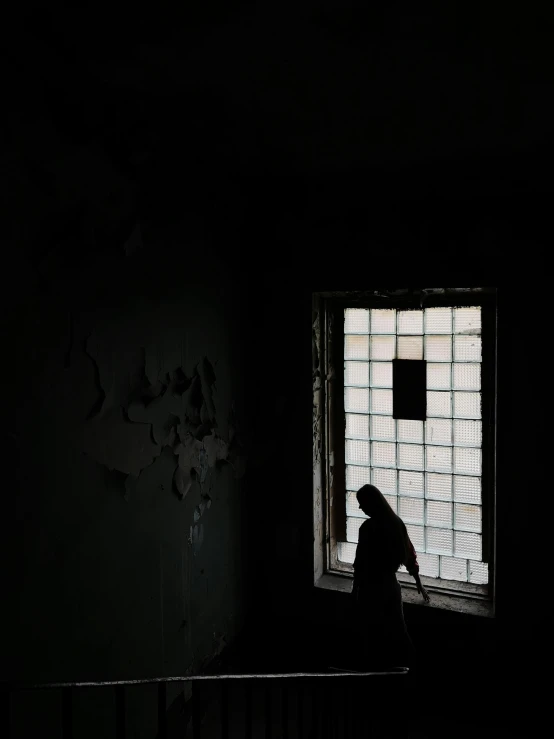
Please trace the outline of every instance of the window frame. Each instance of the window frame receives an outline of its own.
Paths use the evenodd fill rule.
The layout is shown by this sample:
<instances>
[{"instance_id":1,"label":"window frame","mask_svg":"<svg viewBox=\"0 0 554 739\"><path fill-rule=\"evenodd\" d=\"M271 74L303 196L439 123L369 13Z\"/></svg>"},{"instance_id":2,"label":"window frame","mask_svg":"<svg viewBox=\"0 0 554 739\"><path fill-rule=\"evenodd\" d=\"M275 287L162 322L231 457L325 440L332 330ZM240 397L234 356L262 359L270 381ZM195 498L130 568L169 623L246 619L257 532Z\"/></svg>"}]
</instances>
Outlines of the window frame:
<instances>
[{"instance_id":1,"label":"window frame","mask_svg":"<svg viewBox=\"0 0 554 739\"><path fill-rule=\"evenodd\" d=\"M496 404L497 380L497 288L467 288L377 289L360 292L313 292L312 298L313 396L314 550L314 576L316 584L324 576L353 577L353 565L338 562L337 542L346 540L345 422L344 399L344 308L372 308L421 309L429 307L453 307L482 306L482 354L481 387L482 411L482 561L488 563L488 583L484 585L422 576L421 580L430 592L466 600L487 601L494 612L496 560ZM406 573L398 572L397 577L403 590L415 587L414 579Z\"/></svg>"}]
</instances>

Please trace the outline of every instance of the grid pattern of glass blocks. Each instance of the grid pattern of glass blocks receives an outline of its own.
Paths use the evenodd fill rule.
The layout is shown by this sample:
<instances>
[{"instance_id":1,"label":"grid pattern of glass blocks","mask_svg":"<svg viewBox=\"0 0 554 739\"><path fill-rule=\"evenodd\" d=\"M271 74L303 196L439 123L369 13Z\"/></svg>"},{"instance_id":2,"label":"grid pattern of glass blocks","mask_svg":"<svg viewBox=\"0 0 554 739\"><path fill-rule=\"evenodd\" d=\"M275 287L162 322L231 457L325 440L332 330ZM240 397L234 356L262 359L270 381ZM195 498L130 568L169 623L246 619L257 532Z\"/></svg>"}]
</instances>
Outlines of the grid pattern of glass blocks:
<instances>
[{"instance_id":1,"label":"grid pattern of glass blocks","mask_svg":"<svg viewBox=\"0 0 554 739\"><path fill-rule=\"evenodd\" d=\"M481 366L482 352L480 307L439 307L417 310L371 309L345 309L344 316L345 451L347 494L347 541L338 543L339 561L353 563L359 528L367 517L359 508L355 493L361 486L370 482L380 489L393 509L405 522L418 556L421 575L480 584L488 583L488 566L481 561L482 545L481 477L482 471ZM427 421L393 419L392 414L393 386L392 359L423 359L427 361Z\"/></svg>"}]
</instances>

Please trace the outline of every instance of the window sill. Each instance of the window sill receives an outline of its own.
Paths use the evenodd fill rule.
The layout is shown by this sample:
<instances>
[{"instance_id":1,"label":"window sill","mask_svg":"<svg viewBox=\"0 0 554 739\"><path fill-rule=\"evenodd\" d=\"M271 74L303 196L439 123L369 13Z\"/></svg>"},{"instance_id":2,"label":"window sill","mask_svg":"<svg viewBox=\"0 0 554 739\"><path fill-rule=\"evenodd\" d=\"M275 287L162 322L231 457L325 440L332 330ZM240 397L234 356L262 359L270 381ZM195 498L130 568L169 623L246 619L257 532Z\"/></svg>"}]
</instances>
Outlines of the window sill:
<instances>
[{"instance_id":1,"label":"window sill","mask_svg":"<svg viewBox=\"0 0 554 739\"><path fill-rule=\"evenodd\" d=\"M456 595L441 593L428 588L431 599L430 604L425 603L415 586L401 582L403 602L423 608L432 609L438 609L489 618L494 617L493 605L490 601L470 595ZM322 576L315 584L315 588L350 594L352 589L352 577L328 573Z\"/></svg>"}]
</instances>

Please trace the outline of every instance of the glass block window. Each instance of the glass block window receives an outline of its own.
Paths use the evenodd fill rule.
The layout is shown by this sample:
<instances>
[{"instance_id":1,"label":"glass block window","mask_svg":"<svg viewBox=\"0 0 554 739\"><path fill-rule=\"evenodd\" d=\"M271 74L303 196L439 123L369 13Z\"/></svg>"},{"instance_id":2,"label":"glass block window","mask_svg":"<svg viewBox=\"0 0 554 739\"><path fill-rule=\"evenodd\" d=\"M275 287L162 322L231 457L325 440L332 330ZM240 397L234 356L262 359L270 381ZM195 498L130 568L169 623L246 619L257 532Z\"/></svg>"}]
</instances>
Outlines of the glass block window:
<instances>
[{"instance_id":1,"label":"glass block window","mask_svg":"<svg viewBox=\"0 0 554 739\"><path fill-rule=\"evenodd\" d=\"M481 367L482 351L480 307L433 307L418 310L374 309L344 309L344 372L347 541L338 543L338 560L350 563L354 561L359 528L366 516L360 511L355 494L362 485L370 482L379 488L395 511L405 522L417 552L422 576L486 585L488 568L482 561L482 532L481 483L482 465ZM426 360L427 417L425 421L394 419L392 415L394 393L392 363L395 359Z\"/></svg>"}]
</instances>

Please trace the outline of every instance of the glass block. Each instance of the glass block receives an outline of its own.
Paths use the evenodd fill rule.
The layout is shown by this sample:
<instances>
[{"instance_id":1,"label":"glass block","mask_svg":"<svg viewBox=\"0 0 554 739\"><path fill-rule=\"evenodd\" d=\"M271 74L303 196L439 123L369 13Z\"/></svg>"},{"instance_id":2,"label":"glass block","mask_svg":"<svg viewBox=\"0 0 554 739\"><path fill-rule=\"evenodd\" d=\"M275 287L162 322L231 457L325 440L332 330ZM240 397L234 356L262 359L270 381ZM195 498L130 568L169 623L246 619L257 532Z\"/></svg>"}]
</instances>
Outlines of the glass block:
<instances>
[{"instance_id":1,"label":"glass block","mask_svg":"<svg viewBox=\"0 0 554 739\"><path fill-rule=\"evenodd\" d=\"M482 511L481 506L456 503L454 505L454 529L481 533L482 527Z\"/></svg>"},{"instance_id":2,"label":"glass block","mask_svg":"<svg viewBox=\"0 0 554 739\"><path fill-rule=\"evenodd\" d=\"M396 334L396 309L371 309L371 334Z\"/></svg>"},{"instance_id":3,"label":"glass block","mask_svg":"<svg viewBox=\"0 0 554 739\"><path fill-rule=\"evenodd\" d=\"M424 501L422 498L408 497L398 497L398 515L402 518L405 523L412 523L420 525L423 525L424 521Z\"/></svg>"},{"instance_id":4,"label":"glass block","mask_svg":"<svg viewBox=\"0 0 554 739\"><path fill-rule=\"evenodd\" d=\"M452 413L452 395L450 392L432 391L427 391L427 417L451 417Z\"/></svg>"},{"instance_id":5,"label":"glass block","mask_svg":"<svg viewBox=\"0 0 554 739\"><path fill-rule=\"evenodd\" d=\"M344 358L348 360L369 360L369 335L345 335L345 345Z\"/></svg>"},{"instance_id":6,"label":"glass block","mask_svg":"<svg viewBox=\"0 0 554 739\"><path fill-rule=\"evenodd\" d=\"M364 484L370 484L370 467L355 466L347 465L346 468L346 486L348 490L358 491Z\"/></svg>"},{"instance_id":7,"label":"glass block","mask_svg":"<svg viewBox=\"0 0 554 739\"><path fill-rule=\"evenodd\" d=\"M399 336L397 339L397 359L416 360L423 360L423 336Z\"/></svg>"},{"instance_id":8,"label":"glass block","mask_svg":"<svg viewBox=\"0 0 554 739\"><path fill-rule=\"evenodd\" d=\"M430 362L452 362L452 335L444 336L446 335L437 336L431 335L433 336L425 336L425 359Z\"/></svg>"},{"instance_id":9,"label":"glass block","mask_svg":"<svg viewBox=\"0 0 554 739\"><path fill-rule=\"evenodd\" d=\"M409 443L423 443L423 421L401 419L397 419L397 425L398 441Z\"/></svg>"},{"instance_id":10,"label":"glass block","mask_svg":"<svg viewBox=\"0 0 554 739\"><path fill-rule=\"evenodd\" d=\"M482 467L481 449L477 448L472 448L454 447L454 471L456 474L467 475L481 475Z\"/></svg>"},{"instance_id":11,"label":"glass block","mask_svg":"<svg viewBox=\"0 0 554 739\"><path fill-rule=\"evenodd\" d=\"M470 418L477 419L481 418L481 394L477 392L453 392L453 400L454 416L458 418Z\"/></svg>"},{"instance_id":12,"label":"glass block","mask_svg":"<svg viewBox=\"0 0 554 739\"><path fill-rule=\"evenodd\" d=\"M422 472L412 472L401 470L400 469L398 482L399 494L404 495L420 497L423 497L424 493L424 477Z\"/></svg>"},{"instance_id":13,"label":"glass block","mask_svg":"<svg viewBox=\"0 0 554 739\"><path fill-rule=\"evenodd\" d=\"M452 500L452 475L432 473L426 473L426 496L428 499L432 499L448 501Z\"/></svg>"},{"instance_id":14,"label":"glass block","mask_svg":"<svg viewBox=\"0 0 554 739\"><path fill-rule=\"evenodd\" d=\"M439 556L437 555L420 553L417 557L420 570L420 575L429 577L438 578L439 576Z\"/></svg>"},{"instance_id":15,"label":"glass block","mask_svg":"<svg viewBox=\"0 0 554 739\"><path fill-rule=\"evenodd\" d=\"M459 446L480 447L482 443L482 432L481 421L458 420L454 420L454 445Z\"/></svg>"},{"instance_id":16,"label":"glass block","mask_svg":"<svg viewBox=\"0 0 554 739\"><path fill-rule=\"evenodd\" d=\"M368 465L370 460L370 445L369 441L355 440L346 440L345 447L345 455L347 463L364 465Z\"/></svg>"},{"instance_id":17,"label":"glass block","mask_svg":"<svg viewBox=\"0 0 554 739\"><path fill-rule=\"evenodd\" d=\"M385 498L394 512L397 513L397 500L398 502L397 496L393 495L384 495L383 497Z\"/></svg>"},{"instance_id":18,"label":"glass block","mask_svg":"<svg viewBox=\"0 0 554 739\"><path fill-rule=\"evenodd\" d=\"M378 467L394 467L396 464L396 444L392 443L373 441L375 442L371 442L372 446L372 465Z\"/></svg>"},{"instance_id":19,"label":"glass block","mask_svg":"<svg viewBox=\"0 0 554 739\"><path fill-rule=\"evenodd\" d=\"M481 364L461 363L455 363L453 366L453 388L456 390L461 390L468 391L472 390L476 391L481 389Z\"/></svg>"},{"instance_id":20,"label":"glass block","mask_svg":"<svg viewBox=\"0 0 554 739\"><path fill-rule=\"evenodd\" d=\"M346 498L346 515L365 519L368 518L359 507L359 503L356 496L356 492L351 491L347 493Z\"/></svg>"},{"instance_id":21,"label":"glass block","mask_svg":"<svg viewBox=\"0 0 554 739\"><path fill-rule=\"evenodd\" d=\"M481 332L481 307L479 306L472 307L454 308L454 333L457 334L479 335Z\"/></svg>"},{"instance_id":22,"label":"glass block","mask_svg":"<svg viewBox=\"0 0 554 739\"><path fill-rule=\"evenodd\" d=\"M419 335L423 334L423 310L414 310L412 311L398 311L397 316L397 334L419 334Z\"/></svg>"},{"instance_id":23,"label":"glass block","mask_svg":"<svg viewBox=\"0 0 554 739\"><path fill-rule=\"evenodd\" d=\"M464 557L473 560L481 560L482 556L482 538L480 534L467 532L455 531L454 534L454 556L459 557Z\"/></svg>"},{"instance_id":24,"label":"glass block","mask_svg":"<svg viewBox=\"0 0 554 739\"><path fill-rule=\"evenodd\" d=\"M397 571L397 572L404 573L408 574L406 573L408 572L405 566L401 564Z\"/></svg>"},{"instance_id":25,"label":"glass block","mask_svg":"<svg viewBox=\"0 0 554 739\"><path fill-rule=\"evenodd\" d=\"M477 362L481 361L482 355L482 344L481 337L477 336L457 336L454 337L454 360L457 362Z\"/></svg>"},{"instance_id":26,"label":"glass block","mask_svg":"<svg viewBox=\"0 0 554 739\"><path fill-rule=\"evenodd\" d=\"M369 362L360 361L356 362L350 361L346 361L344 367L344 384L347 386L361 386L365 387L369 386Z\"/></svg>"},{"instance_id":27,"label":"glass block","mask_svg":"<svg viewBox=\"0 0 554 739\"><path fill-rule=\"evenodd\" d=\"M429 418L425 424L425 439L427 444L440 445L452 445L452 420L441 418Z\"/></svg>"},{"instance_id":28,"label":"glass block","mask_svg":"<svg viewBox=\"0 0 554 739\"><path fill-rule=\"evenodd\" d=\"M426 367L427 371L427 390L451 390L451 364L447 363L432 363L428 362Z\"/></svg>"},{"instance_id":29,"label":"glass block","mask_svg":"<svg viewBox=\"0 0 554 739\"><path fill-rule=\"evenodd\" d=\"M369 438L369 415L354 414L346 413L345 436L348 438Z\"/></svg>"},{"instance_id":30,"label":"glass block","mask_svg":"<svg viewBox=\"0 0 554 739\"><path fill-rule=\"evenodd\" d=\"M378 488L383 494L394 495L397 493L397 473L396 469L373 468L372 473L372 484Z\"/></svg>"},{"instance_id":31,"label":"glass block","mask_svg":"<svg viewBox=\"0 0 554 739\"><path fill-rule=\"evenodd\" d=\"M375 389L371 388L371 413L375 414L392 415L393 405L393 391L384 389Z\"/></svg>"},{"instance_id":32,"label":"glass block","mask_svg":"<svg viewBox=\"0 0 554 739\"><path fill-rule=\"evenodd\" d=\"M370 365L371 370L370 375L371 376L370 383L372 387L392 388L392 379L393 367L392 362L371 362Z\"/></svg>"},{"instance_id":33,"label":"glass block","mask_svg":"<svg viewBox=\"0 0 554 739\"><path fill-rule=\"evenodd\" d=\"M476 561L469 560L469 582L476 584L488 584L488 564Z\"/></svg>"},{"instance_id":34,"label":"glass block","mask_svg":"<svg viewBox=\"0 0 554 739\"><path fill-rule=\"evenodd\" d=\"M407 531L410 539L413 545L416 552L425 552L424 527L413 524L406 524Z\"/></svg>"},{"instance_id":35,"label":"glass block","mask_svg":"<svg viewBox=\"0 0 554 739\"><path fill-rule=\"evenodd\" d=\"M337 556L339 561L345 563L349 564L353 564L355 559L356 553L357 545L355 544L344 542L338 542Z\"/></svg>"},{"instance_id":36,"label":"glass block","mask_svg":"<svg viewBox=\"0 0 554 739\"><path fill-rule=\"evenodd\" d=\"M361 413L369 413L369 396L370 394L368 389L354 388L346 387L344 390L345 411Z\"/></svg>"},{"instance_id":37,"label":"glass block","mask_svg":"<svg viewBox=\"0 0 554 739\"><path fill-rule=\"evenodd\" d=\"M454 501L481 505L481 481L480 477L470 477L454 476L454 482L453 486L454 496Z\"/></svg>"},{"instance_id":38,"label":"glass block","mask_svg":"<svg viewBox=\"0 0 554 739\"><path fill-rule=\"evenodd\" d=\"M376 440L389 441L395 441L396 437L396 421L390 416L380 416L376 415L371 417L370 424L371 438Z\"/></svg>"},{"instance_id":39,"label":"glass block","mask_svg":"<svg viewBox=\"0 0 554 739\"><path fill-rule=\"evenodd\" d=\"M452 333L452 308L439 307L425 309L425 334L445 334Z\"/></svg>"},{"instance_id":40,"label":"glass block","mask_svg":"<svg viewBox=\"0 0 554 739\"><path fill-rule=\"evenodd\" d=\"M451 556L453 552L453 534L452 530L426 527L425 533L426 535L426 553L437 554Z\"/></svg>"},{"instance_id":41,"label":"glass block","mask_svg":"<svg viewBox=\"0 0 554 739\"><path fill-rule=\"evenodd\" d=\"M351 517L347 517L347 525L346 529L347 535L347 542L353 543L357 543L359 538L359 530L364 521L363 519Z\"/></svg>"},{"instance_id":42,"label":"glass block","mask_svg":"<svg viewBox=\"0 0 554 739\"><path fill-rule=\"evenodd\" d=\"M448 473L452 472L452 448L443 446L426 446L426 470L440 472Z\"/></svg>"},{"instance_id":43,"label":"glass block","mask_svg":"<svg viewBox=\"0 0 554 739\"><path fill-rule=\"evenodd\" d=\"M396 350L396 336L374 336L373 334L370 338L370 354L372 360L391 361L395 358Z\"/></svg>"},{"instance_id":44,"label":"glass block","mask_svg":"<svg viewBox=\"0 0 554 739\"><path fill-rule=\"evenodd\" d=\"M424 449L422 445L412 444L398 444L398 466L403 469L410 470L424 470Z\"/></svg>"},{"instance_id":45,"label":"glass block","mask_svg":"<svg viewBox=\"0 0 554 739\"><path fill-rule=\"evenodd\" d=\"M451 529L452 525L452 504L448 502L432 500L428 500L426 504L426 522L427 526L444 527Z\"/></svg>"},{"instance_id":46,"label":"glass block","mask_svg":"<svg viewBox=\"0 0 554 739\"><path fill-rule=\"evenodd\" d=\"M356 309L350 308L345 310L344 331L345 335L351 333L358 334L369 334L369 310L365 309Z\"/></svg>"},{"instance_id":47,"label":"glass block","mask_svg":"<svg viewBox=\"0 0 554 739\"><path fill-rule=\"evenodd\" d=\"M467 559L442 556L440 558L440 577L443 579L467 582L468 578L468 563Z\"/></svg>"}]
</instances>

